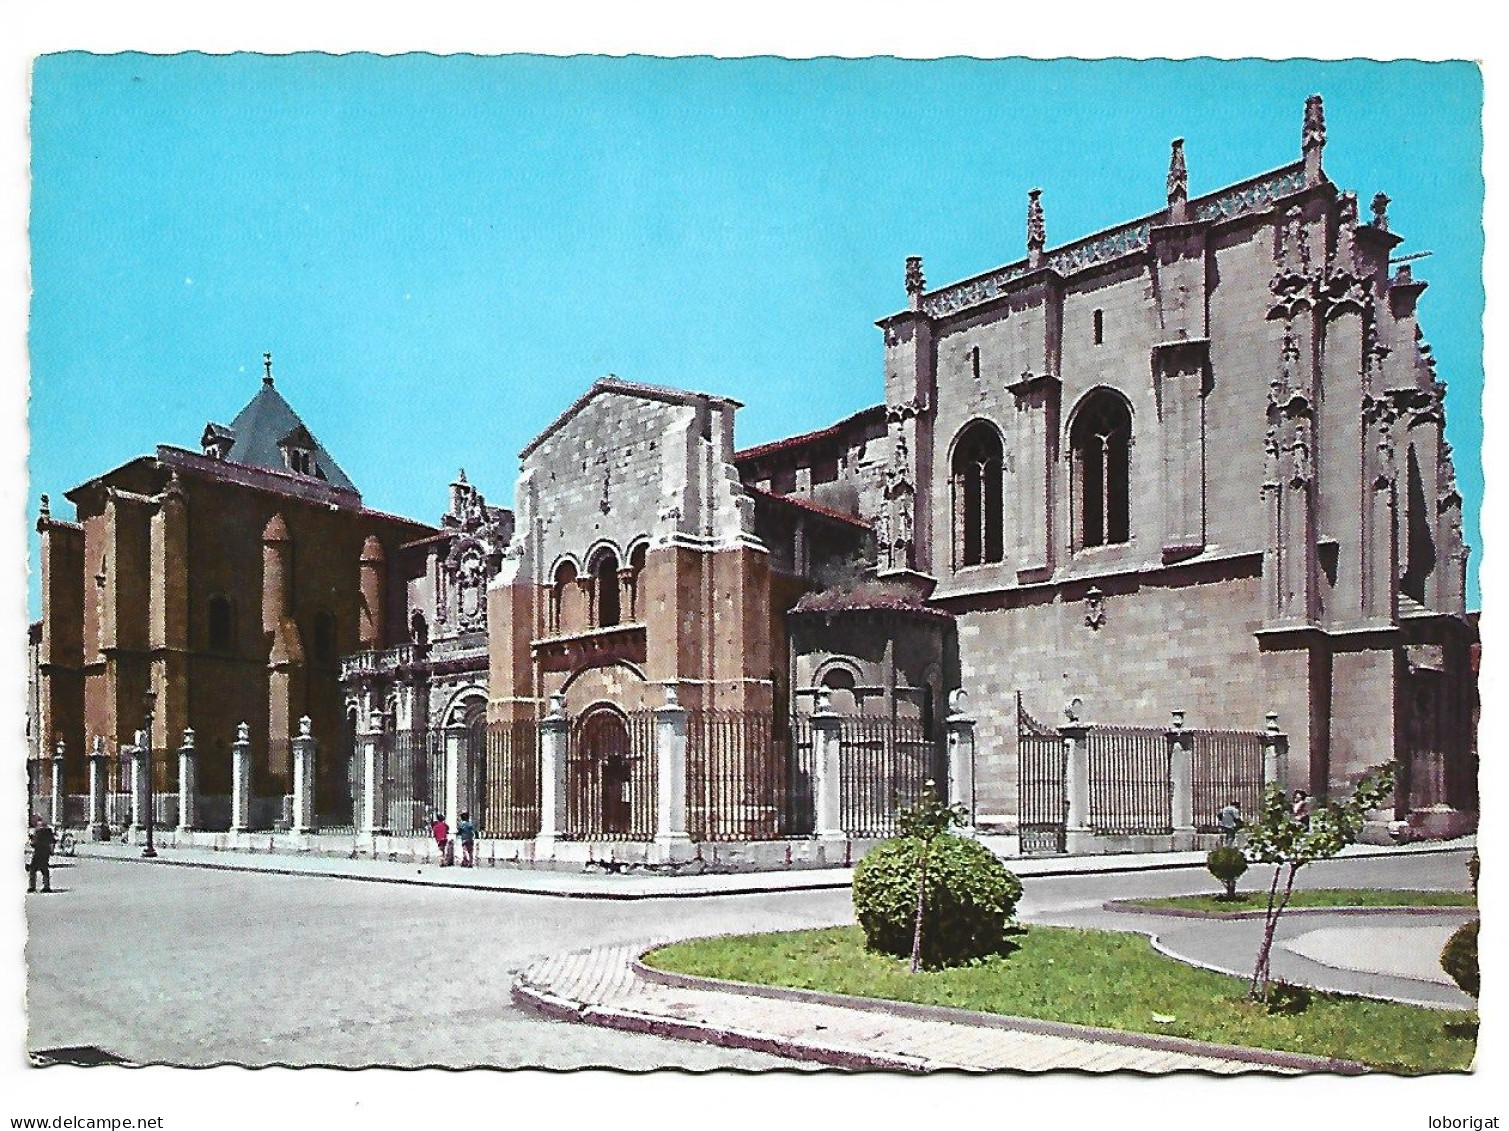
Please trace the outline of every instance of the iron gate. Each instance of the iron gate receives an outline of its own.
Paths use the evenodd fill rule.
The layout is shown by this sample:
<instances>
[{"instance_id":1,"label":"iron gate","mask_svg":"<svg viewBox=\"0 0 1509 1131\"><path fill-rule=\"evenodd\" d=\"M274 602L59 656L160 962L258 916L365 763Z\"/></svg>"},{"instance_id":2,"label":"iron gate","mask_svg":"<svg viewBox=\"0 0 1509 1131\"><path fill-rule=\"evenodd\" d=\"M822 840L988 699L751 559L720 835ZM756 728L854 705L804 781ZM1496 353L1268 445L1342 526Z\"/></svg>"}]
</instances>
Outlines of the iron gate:
<instances>
[{"instance_id":1,"label":"iron gate","mask_svg":"<svg viewBox=\"0 0 1509 1131\"><path fill-rule=\"evenodd\" d=\"M487 723L479 718L468 727L464 762L469 774L462 807L471 811L483 836L509 839L534 837L540 829L538 720L528 719Z\"/></svg>"},{"instance_id":2,"label":"iron gate","mask_svg":"<svg viewBox=\"0 0 1509 1131\"><path fill-rule=\"evenodd\" d=\"M1022 855L1058 854L1066 851L1066 824L1067 798L1065 786L1066 755L1063 741L1055 729L1027 714L1019 691L1017 697L1017 720L1020 851Z\"/></svg>"},{"instance_id":3,"label":"iron gate","mask_svg":"<svg viewBox=\"0 0 1509 1131\"><path fill-rule=\"evenodd\" d=\"M653 711L639 711L626 715L613 708L601 707L587 711L572 727L568 737L567 827L565 839L645 841L653 839L656 820L656 765Z\"/></svg>"}]
</instances>

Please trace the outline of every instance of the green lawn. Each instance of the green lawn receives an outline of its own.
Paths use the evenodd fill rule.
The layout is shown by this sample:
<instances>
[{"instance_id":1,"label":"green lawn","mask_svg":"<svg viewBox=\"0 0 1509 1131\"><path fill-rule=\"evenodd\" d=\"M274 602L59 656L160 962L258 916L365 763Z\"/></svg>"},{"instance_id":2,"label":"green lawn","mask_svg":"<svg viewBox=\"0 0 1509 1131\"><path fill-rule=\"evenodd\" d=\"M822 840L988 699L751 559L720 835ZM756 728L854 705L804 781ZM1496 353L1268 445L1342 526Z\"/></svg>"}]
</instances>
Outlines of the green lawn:
<instances>
[{"instance_id":1,"label":"green lawn","mask_svg":"<svg viewBox=\"0 0 1509 1131\"><path fill-rule=\"evenodd\" d=\"M690 941L659 948L644 959L652 967L707 977L937 1005L1340 1058L1400 1072L1418 1073L1468 1069L1475 1051L1476 1015L1319 993L1303 1015L1272 1015L1244 1000L1245 981L1185 965L1153 952L1145 938L1125 933L1035 926L1015 933L1009 953L969 966L909 975L906 962L866 951L858 926ZM1160 1024L1153 1015L1174 1018Z\"/></svg>"},{"instance_id":2,"label":"green lawn","mask_svg":"<svg viewBox=\"0 0 1509 1131\"><path fill-rule=\"evenodd\" d=\"M1385 907L1429 907L1470 908L1476 906L1476 898L1471 892L1359 889L1295 890L1288 904L1290 908ZM1217 893L1129 900L1122 901L1130 906L1221 912L1264 911L1268 893L1264 890L1238 891L1234 900Z\"/></svg>"}]
</instances>

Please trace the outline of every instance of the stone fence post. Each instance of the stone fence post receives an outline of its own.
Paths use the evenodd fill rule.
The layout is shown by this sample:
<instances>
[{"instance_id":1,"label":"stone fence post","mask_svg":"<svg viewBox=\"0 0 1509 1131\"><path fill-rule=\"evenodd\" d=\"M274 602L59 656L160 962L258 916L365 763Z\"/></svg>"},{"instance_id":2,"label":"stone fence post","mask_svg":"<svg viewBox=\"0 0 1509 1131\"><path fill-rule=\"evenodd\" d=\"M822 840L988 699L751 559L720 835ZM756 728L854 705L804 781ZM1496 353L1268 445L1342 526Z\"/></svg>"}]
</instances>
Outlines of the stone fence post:
<instances>
[{"instance_id":1,"label":"stone fence post","mask_svg":"<svg viewBox=\"0 0 1509 1131\"><path fill-rule=\"evenodd\" d=\"M109 839L109 831L107 807L108 773L107 757L101 736L95 736L89 755L89 836L92 841L104 841Z\"/></svg>"},{"instance_id":2,"label":"stone fence post","mask_svg":"<svg viewBox=\"0 0 1509 1131\"><path fill-rule=\"evenodd\" d=\"M945 800L950 804L961 804L968 813L969 823L959 832L973 837L975 830L975 793L976 721L966 710L966 692L959 688L949 694L949 713L946 720L947 736L947 792Z\"/></svg>"},{"instance_id":3,"label":"stone fence post","mask_svg":"<svg viewBox=\"0 0 1509 1131\"><path fill-rule=\"evenodd\" d=\"M1170 790L1170 823L1172 831L1172 849L1177 850L1189 850L1195 846L1195 831L1193 805L1193 735L1185 729L1185 711L1175 709L1171 714L1171 723L1167 732Z\"/></svg>"},{"instance_id":4,"label":"stone fence post","mask_svg":"<svg viewBox=\"0 0 1509 1131\"><path fill-rule=\"evenodd\" d=\"M364 811L361 817L362 830L369 838L386 833L386 799L384 754L381 714L375 710L368 715L367 726L357 737L362 754L362 792Z\"/></svg>"},{"instance_id":5,"label":"stone fence post","mask_svg":"<svg viewBox=\"0 0 1509 1131\"><path fill-rule=\"evenodd\" d=\"M232 744L232 808L231 831L235 833L250 832L251 818L251 755L248 723L243 722L238 725L236 739Z\"/></svg>"},{"instance_id":6,"label":"stone fence post","mask_svg":"<svg viewBox=\"0 0 1509 1131\"><path fill-rule=\"evenodd\" d=\"M1085 851L1091 846L1091 832L1088 821L1088 753L1087 736L1091 726L1077 721L1057 728L1064 745L1065 763L1065 846L1068 853L1073 854Z\"/></svg>"},{"instance_id":7,"label":"stone fence post","mask_svg":"<svg viewBox=\"0 0 1509 1131\"><path fill-rule=\"evenodd\" d=\"M444 728L445 804L446 819L453 837L459 827L461 811L465 808L468 812L476 804L462 787L468 729L458 708L452 711L450 718Z\"/></svg>"},{"instance_id":8,"label":"stone fence post","mask_svg":"<svg viewBox=\"0 0 1509 1131\"><path fill-rule=\"evenodd\" d=\"M63 828L66 822L66 794L64 786L64 765L65 743L60 739L56 744L51 760L51 824L58 829Z\"/></svg>"},{"instance_id":9,"label":"stone fence post","mask_svg":"<svg viewBox=\"0 0 1509 1131\"><path fill-rule=\"evenodd\" d=\"M179 815L177 831L181 834L191 833L198 826L197 803L197 765L195 741L195 732L190 728L186 728L183 735L183 742L179 749Z\"/></svg>"},{"instance_id":10,"label":"stone fence post","mask_svg":"<svg viewBox=\"0 0 1509 1131\"><path fill-rule=\"evenodd\" d=\"M841 717L832 711L829 693L821 689L817 694L816 711L810 716L815 777L816 839L830 841L847 839L841 816L841 764L842 724Z\"/></svg>"},{"instance_id":11,"label":"stone fence post","mask_svg":"<svg viewBox=\"0 0 1509 1131\"><path fill-rule=\"evenodd\" d=\"M150 775L151 769L151 753L148 744L148 737L144 731L137 731L134 745L127 748L130 765L131 799L131 821L130 830L132 834L144 833L148 822L152 821L154 815L148 812L151 802Z\"/></svg>"},{"instance_id":12,"label":"stone fence post","mask_svg":"<svg viewBox=\"0 0 1509 1131\"><path fill-rule=\"evenodd\" d=\"M548 855L553 853L556 839L568 830L567 788L569 721L565 713L565 701L563 695L551 695L549 703L549 711L540 721L540 829L536 839L536 852Z\"/></svg>"},{"instance_id":13,"label":"stone fence post","mask_svg":"<svg viewBox=\"0 0 1509 1131\"><path fill-rule=\"evenodd\" d=\"M316 831L315 803L317 742L312 733L312 721L307 715L300 718L298 735L292 741L293 765L293 810L290 834L296 837L309 835Z\"/></svg>"},{"instance_id":14,"label":"stone fence post","mask_svg":"<svg viewBox=\"0 0 1509 1131\"><path fill-rule=\"evenodd\" d=\"M1263 735L1263 780L1265 788L1275 784L1288 791L1287 770L1288 735L1280 730L1277 712L1271 711L1266 714Z\"/></svg>"},{"instance_id":15,"label":"stone fence post","mask_svg":"<svg viewBox=\"0 0 1509 1131\"><path fill-rule=\"evenodd\" d=\"M665 689L665 703L654 711L655 722L656 788L656 820L655 843L662 853L664 861L670 861L678 855L690 856L690 840L687 817L687 780L688 710L680 704L675 684L668 684Z\"/></svg>"}]
</instances>

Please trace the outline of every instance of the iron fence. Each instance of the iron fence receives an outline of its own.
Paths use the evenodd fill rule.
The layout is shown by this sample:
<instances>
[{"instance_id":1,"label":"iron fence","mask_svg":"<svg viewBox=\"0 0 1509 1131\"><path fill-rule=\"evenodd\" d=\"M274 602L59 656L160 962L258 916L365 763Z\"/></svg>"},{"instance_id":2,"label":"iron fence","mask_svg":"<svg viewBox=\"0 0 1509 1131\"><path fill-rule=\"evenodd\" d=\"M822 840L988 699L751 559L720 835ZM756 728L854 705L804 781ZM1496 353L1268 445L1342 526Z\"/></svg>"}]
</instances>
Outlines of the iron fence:
<instances>
[{"instance_id":1,"label":"iron fence","mask_svg":"<svg viewBox=\"0 0 1509 1131\"><path fill-rule=\"evenodd\" d=\"M650 840L654 836L656 821L656 789L655 722L652 710L625 714L611 708L598 708L578 718L567 734L567 826L563 838L581 840Z\"/></svg>"},{"instance_id":2,"label":"iron fence","mask_svg":"<svg viewBox=\"0 0 1509 1131\"><path fill-rule=\"evenodd\" d=\"M396 835L428 834L436 813L443 811L445 800L445 764L443 731L436 729L411 728L384 732L380 741L384 755L385 827Z\"/></svg>"},{"instance_id":3,"label":"iron fence","mask_svg":"<svg viewBox=\"0 0 1509 1131\"><path fill-rule=\"evenodd\" d=\"M1063 740L1054 728L1032 717L1025 709L1020 692L1017 696L1017 722L1020 850L1023 855L1056 854L1065 852L1067 799L1065 786L1066 754Z\"/></svg>"},{"instance_id":4,"label":"iron fence","mask_svg":"<svg viewBox=\"0 0 1509 1131\"><path fill-rule=\"evenodd\" d=\"M1248 820L1255 819L1261 807L1264 785L1264 738L1260 732L1208 730L1189 731L1192 741L1193 775L1193 818L1196 829L1203 832L1220 831L1217 816L1220 809L1230 801L1239 801Z\"/></svg>"},{"instance_id":5,"label":"iron fence","mask_svg":"<svg viewBox=\"0 0 1509 1131\"><path fill-rule=\"evenodd\" d=\"M364 776L360 759L350 744L332 750L326 759L316 755L316 802L315 825L319 832L328 835L356 836L364 811Z\"/></svg>"},{"instance_id":6,"label":"iron fence","mask_svg":"<svg viewBox=\"0 0 1509 1131\"><path fill-rule=\"evenodd\" d=\"M1128 727L1094 727L1087 732L1088 824L1096 832L1118 834L1155 834L1172 832L1168 737L1163 729Z\"/></svg>"},{"instance_id":7,"label":"iron fence","mask_svg":"<svg viewBox=\"0 0 1509 1131\"><path fill-rule=\"evenodd\" d=\"M735 711L700 710L689 714L687 756L688 828L693 841L741 841L774 839L811 832L811 747L809 741L805 768L793 756L791 728L767 714Z\"/></svg>"},{"instance_id":8,"label":"iron fence","mask_svg":"<svg viewBox=\"0 0 1509 1131\"><path fill-rule=\"evenodd\" d=\"M468 727L463 754L462 809L472 812L482 836L510 839L534 837L540 828L539 720L527 719L489 723L479 720Z\"/></svg>"},{"instance_id":9,"label":"iron fence","mask_svg":"<svg viewBox=\"0 0 1509 1131\"><path fill-rule=\"evenodd\" d=\"M941 781L941 747L935 736L928 735L919 720L852 716L843 718L840 729L840 825L849 836L863 838L891 836L895 834L897 809L914 804L928 780Z\"/></svg>"}]
</instances>

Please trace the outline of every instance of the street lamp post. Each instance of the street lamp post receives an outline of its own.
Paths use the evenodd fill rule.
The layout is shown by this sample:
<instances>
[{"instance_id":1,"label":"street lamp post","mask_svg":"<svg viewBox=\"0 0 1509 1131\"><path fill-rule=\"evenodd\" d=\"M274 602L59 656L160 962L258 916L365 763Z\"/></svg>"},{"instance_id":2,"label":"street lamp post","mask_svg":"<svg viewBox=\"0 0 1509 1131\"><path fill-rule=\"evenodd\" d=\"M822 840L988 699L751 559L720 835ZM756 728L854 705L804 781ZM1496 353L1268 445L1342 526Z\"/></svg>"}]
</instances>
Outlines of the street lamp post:
<instances>
[{"instance_id":1,"label":"street lamp post","mask_svg":"<svg viewBox=\"0 0 1509 1131\"><path fill-rule=\"evenodd\" d=\"M154 843L155 807L155 783L153 775L152 738L153 717L156 697L154 692L148 690L143 698L145 718L144 754L146 761L147 799L145 820L146 824L146 844L142 855L147 858L155 858L157 854Z\"/></svg>"}]
</instances>

